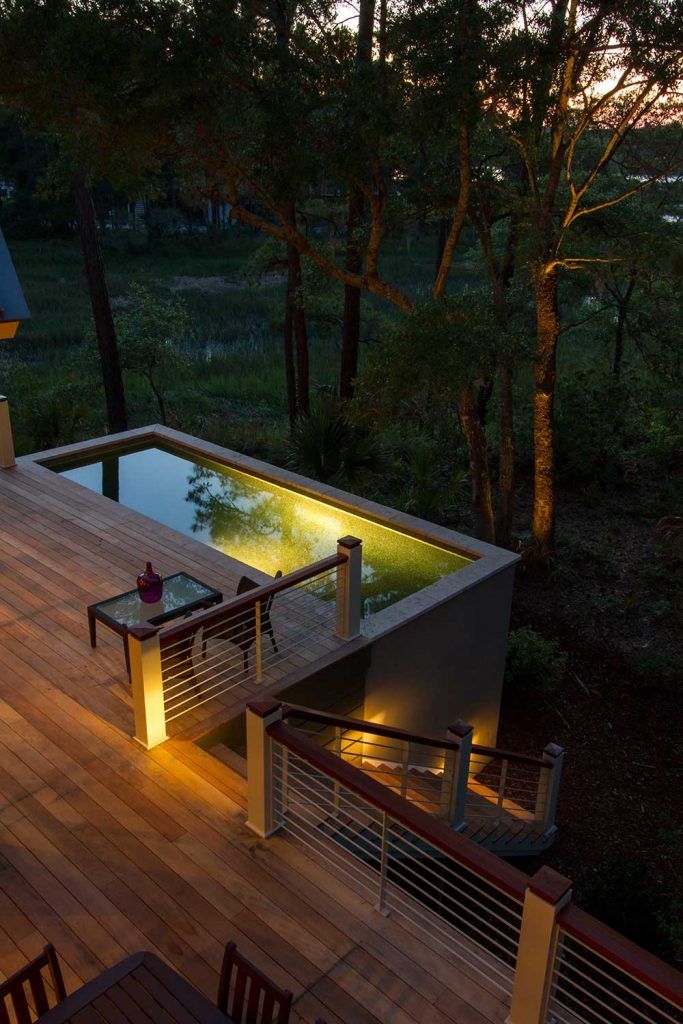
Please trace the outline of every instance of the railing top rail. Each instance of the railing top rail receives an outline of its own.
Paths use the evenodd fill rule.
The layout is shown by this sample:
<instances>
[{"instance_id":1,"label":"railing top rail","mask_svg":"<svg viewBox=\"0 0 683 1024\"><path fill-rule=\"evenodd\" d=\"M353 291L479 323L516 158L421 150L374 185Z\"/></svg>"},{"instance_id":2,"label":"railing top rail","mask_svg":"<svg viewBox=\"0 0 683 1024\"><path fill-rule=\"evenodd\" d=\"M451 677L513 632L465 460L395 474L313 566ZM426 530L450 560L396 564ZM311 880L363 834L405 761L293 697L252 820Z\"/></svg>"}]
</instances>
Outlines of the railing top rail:
<instances>
[{"instance_id":1,"label":"railing top rail","mask_svg":"<svg viewBox=\"0 0 683 1024\"><path fill-rule=\"evenodd\" d=\"M472 743L472 753L493 757L503 758L512 762L528 765L545 769L550 769L553 765L548 761L541 758L528 755L524 755L509 751L497 748L484 746Z\"/></svg>"},{"instance_id":2,"label":"railing top rail","mask_svg":"<svg viewBox=\"0 0 683 1024\"><path fill-rule=\"evenodd\" d=\"M488 882L523 903L528 877L490 853L459 835L443 822L409 803L364 773L318 745L284 722L276 721L266 728L269 736L334 780L346 787L377 808Z\"/></svg>"},{"instance_id":3,"label":"railing top rail","mask_svg":"<svg viewBox=\"0 0 683 1024\"><path fill-rule=\"evenodd\" d=\"M283 719L302 718L309 721L340 728L404 741L456 751L459 749L460 743L443 738L432 737L416 734L403 729L386 726L347 716L335 715L302 706L288 704L283 706Z\"/></svg>"},{"instance_id":4,"label":"railing top rail","mask_svg":"<svg viewBox=\"0 0 683 1024\"><path fill-rule=\"evenodd\" d=\"M283 706L283 718L302 718L312 722L375 735L448 750L458 751L461 745L454 740L418 734L398 728L383 725L356 718L331 714L303 706L287 704ZM549 770L552 766L550 762L538 758L476 744L472 744L472 752L493 757L501 757L517 763L525 764Z\"/></svg>"},{"instance_id":5,"label":"railing top rail","mask_svg":"<svg viewBox=\"0 0 683 1024\"><path fill-rule=\"evenodd\" d=\"M349 557L341 551L258 587L224 601L221 604L194 614L191 618L158 630L160 639L165 644L182 639L196 632L198 626L219 622L228 616L253 607L257 602L294 587L347 562Z\"/></svg>"},{"instance_id":6,"label":"railing top rail","mask_svg":"<svg viewBox=\"0 0 683 1024\"><path fill-rule=\"evenodd\" d=\"M562 930L611 962L677 1006L683 1008L683 974L654 955L646 951L570 902L558 915L558 922Z\"/></svg>"}]
</instances>

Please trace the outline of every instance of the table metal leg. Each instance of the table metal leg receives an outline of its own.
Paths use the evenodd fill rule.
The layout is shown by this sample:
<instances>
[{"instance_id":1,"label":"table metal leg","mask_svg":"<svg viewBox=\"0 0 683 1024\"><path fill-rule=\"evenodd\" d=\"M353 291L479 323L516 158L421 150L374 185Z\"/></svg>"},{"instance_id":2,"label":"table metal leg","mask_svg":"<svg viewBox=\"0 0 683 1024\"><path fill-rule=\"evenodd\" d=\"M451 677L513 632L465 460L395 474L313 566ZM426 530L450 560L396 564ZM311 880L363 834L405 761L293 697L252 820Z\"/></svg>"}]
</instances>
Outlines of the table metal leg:
<instances>
[{"instance_id":1,"label":"table metal leg","mask_svg":"<svg viewBox=\"0 0 683 1024\"><path fill-rule=\"evenodd\" d=\"M96 618L93 612L88 609L88 619L90 639L90 644L92 648L96 647Z\"/></svg>"},{"instance_id":2,"label":"table metal leg","mask_svg":"<svg viewBox=\"0 0 683 1024\"><path fill-rule=\"evenodd\" d=\"M130 665L130 659L128 639L128 635L126 633L123 637L124 654L125 658L125 663L129 681L132 686L132 679Z\"/></svg>"}]
</instances>

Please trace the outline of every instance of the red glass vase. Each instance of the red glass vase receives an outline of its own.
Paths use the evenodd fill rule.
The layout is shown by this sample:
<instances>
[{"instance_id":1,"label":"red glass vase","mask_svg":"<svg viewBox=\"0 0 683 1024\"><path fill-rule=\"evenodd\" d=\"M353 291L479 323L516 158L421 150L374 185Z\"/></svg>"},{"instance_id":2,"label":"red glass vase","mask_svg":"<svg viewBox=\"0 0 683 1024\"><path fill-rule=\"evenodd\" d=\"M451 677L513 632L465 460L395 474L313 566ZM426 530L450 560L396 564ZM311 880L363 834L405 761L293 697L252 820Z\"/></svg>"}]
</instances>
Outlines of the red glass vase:
<instances>
[{"instance_id":1,"label":"red glass vase","mask_svg":"<svg viewBox=\"0 0 683 1024\"><path fill-rule=\"evenodd\" d=\"M147 562L145 572L140 574L137 578L137 588L141 600L146 603L155 603L161 600L163 592L163 580L161 576L153 570L151 562Z\"/></svg>"}]
</instances>

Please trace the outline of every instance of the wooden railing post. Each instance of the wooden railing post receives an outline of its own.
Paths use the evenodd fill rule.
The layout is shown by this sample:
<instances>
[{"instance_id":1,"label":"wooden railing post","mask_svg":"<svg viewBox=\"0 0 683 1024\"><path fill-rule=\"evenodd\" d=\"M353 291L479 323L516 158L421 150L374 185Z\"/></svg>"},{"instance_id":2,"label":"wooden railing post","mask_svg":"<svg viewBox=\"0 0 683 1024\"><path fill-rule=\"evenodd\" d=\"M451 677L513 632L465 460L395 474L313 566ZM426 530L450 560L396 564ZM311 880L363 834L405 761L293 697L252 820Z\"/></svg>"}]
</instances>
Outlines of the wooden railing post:
<instances>
[{"instance_id":1,"label":"wooden railing post","mask_svg":"<svg viewBox=\"0 0 683 1024\"><path fill-rule=\"evenodd\" d=\"M361 629L362 540L351 536L347 536L338 540L338 553L346 556L346 561L338 567L337 574L336 609L336 632L342 639L349 640L359 637Z\"/></svg>"},{"instance_id":2,"label":"wooden railing post","mask_svg":"<svg viewBox=\"0 0 683 1024\"><path fill-rule=\"evenodd\" d=\"M549 764L549 768L540 770L539 786L537 800L537 806L539 810L539 818L543 823L545 832L552 829L555 823L557 804L564 754L564 748L554 743L549 743L544 749L542 757L543 761Z\"/></svg>"},{"instance_id":3,"label":"wooden railing post","mask_svg":"<svg viewBox=\"0 0 683 1024\"><path fill-rule=\"evenodd\" d=\"M0 395L0 468L10 468L16 465L12 430L9 406L9 402L5 396Z\"/></svg>"},{"instance_id":4,"label":"wooden railing post","mask_svg":"<svg viewBox=\"0 0 683 1024\"><path fill-rule=\"evenodd\" d=\"M510 1013L506 1024L545 1024L559 932L557 917L560 911L571 899L571 881L545 865L528 881L524 902Z\"/></svg>"},{"instance_id":5,"label":"wooden railing post","mask_svg":"<svg viewBox=\"0 0 683 1024\"><path fill-rule=\"evenodd\" d=\"M262 838L266 838L275 832L279 826L275 822L274 808L273 745L267 731L269 725L282 719L282 703L273 699L248 702L246 714L248 800L248 815L247 826Z\"/></svg>"},{"instance_id":6,"label":"wooden railing post","mask_svg":"<svg viewBox=\"0 0 683 1024\"><path fill-rule=\"evenodd\" d=\"M129 631L127 638L135 720L135 731L134 738L144 747L148 749L157 745L167 739L162 675L160 645L157 628L151 627L135 627Z\"/></svg>"},{"instance_id":7,"label":"wooden railing post","mask_svg":"<svg viewBox=\"0 0 683 1024\"><path fill-rule=\"evenodd\" d=\"M473 732L473 726L463 721L459 720L448 728L447 739L458 743L458 750L454 753L452 773L452 785L449 815L450 824L457 830L461 830L465 825L465 816Z\"/></svg>"}]
</instances>

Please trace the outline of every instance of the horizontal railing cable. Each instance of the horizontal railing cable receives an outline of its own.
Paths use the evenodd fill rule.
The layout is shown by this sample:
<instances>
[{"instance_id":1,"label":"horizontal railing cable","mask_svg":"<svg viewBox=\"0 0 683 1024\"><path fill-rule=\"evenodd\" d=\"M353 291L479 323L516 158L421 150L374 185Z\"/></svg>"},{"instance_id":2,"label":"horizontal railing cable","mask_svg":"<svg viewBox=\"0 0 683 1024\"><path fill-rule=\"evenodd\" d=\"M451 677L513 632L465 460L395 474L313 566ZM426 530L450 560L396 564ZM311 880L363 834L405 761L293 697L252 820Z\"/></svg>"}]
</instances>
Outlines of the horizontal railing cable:
<instances>
[{"instance_id":1,"label":"horizontal railing cable","mask_svg":"<svg viewBox=\"0 0 683 1024\"><path fill-rule=\"evenodd\" d=\"M551 985L547 1021L551 1024L554 1020L566 1024L662 1024L683 1024L683 1006L675 1004L663 994L610 959L568 933L561 926Z\"/></svg>"},{"instance_id":2,"label":"horizontal railing cable","mask_svg":"<svg viewBox=\"0 0 683 1024\"><path fill-rule=\"evenodd\" d=\"M276 824L339 868L384 908L404 917L411 926L463 960L509 996L521 924L522 903L519 896L513 896L431 842L427 831L413 832L408 824L335 779L286 746L273 741L274 812Z\"/></svg>"},{"instance_id":3,"label":"horizontal railing cable","mask_svg":"<svg viewBox=\"0 0 683 1024\"><path fill-rule=\"evenodd\" d=\"M348 761L405 799L441 817L448 817L452 809L454 755L458 749L458 743L450 740L441 741L434 737L423 737L356 719L319 712L313 709L291 706L286 709L286 720L301 733L332 753ZM529 828L544 823L547 801L546 786L541 784L549 764L541 759L498 753L492 748L474 748L469 760L467 792L465 796L466 819L472 823L479 822L490 831L503 823Z\"/></svg>"},{"instance_id":4,"label":"horizontal railing cable","mask_svg":"<svg viewBox=\"0 0 683 1024\"><path fill-rule=\"evenodd\" d=\"M465 871L457 880L445 878L427 863L423 867L425 873L433 876L436 882L443 885L460 897L473 903L482 899L482 892L473 879L467 879ZM488 905L488 913L497 918L499 928L503 927L515 933L515 947L507 948L507 953L513 953L517 942L520 913L505 904L499 899L488 894L484 897ZM319 807L320 792L313 787L302 781L304 775L300 774L298 780L301 789L307 791L310 795L310 807ZM491 906L495 906L510 917L507 921L500 914L491 910ZM335 813L339 813L344 806L339 803L335 802ZM469 892L460 886L468 887L473 891ZM463 913L469 913L467 909L463 907ZM290 775L294 774L290 767ZM406 852L406 857L411 855Z\"/></svg>"},{"instance_id":5,"label":"horizontal railing cable","mask_svg":"<svg viewBox=\"0 0 683 1024\"><path fill-rule=\"evenodd\" d=\"M248 682L259 683L274 670L281 672L301 664L303 659L310 660L311 652L319 644L324 651L335 636L338 610L336 604L339 568L347 559L342 555L336 555L273 582L231 599L222 605L197 613L182 623L161 629L159 635L164 714L168 723Z\"/></svg>"},{"instance_id":6,"label":"horizontal railing cable","mask_svg":"<svg viewBox=\"0 0 683 1024\"><path fill-rule=\"evenodd\" d=\"M242 606L232 614L227 613L219 606L222 616L215 616L209 621L203 618L196 618L193 622L193 632L170 644L165 642L162 651L162 665L171 661L178 656L178 651L182 655L200 628L210 630L211 639L230 638L230 634L239 626L248 623L257 605L265 603L263 599L254 598L247 608ZM304 594L309 598L321 600L317 589L303 589L299 586L292 588L291 595L286 592L278 596L277 604L273 605L281 616L283 610L295 606L297 617L315 622L317 618L328 617L330 613L326 610L329 606L325 601L324 610L320 609L318 616L314 616L306 607L306 603L299 595ZM331 597L334 590L326 585L324 589L320 587L320 592ZM336 570L331 570L335 578L336 584ZM222 626L216 626L217 621Z\"/></svg>"}]
</instances>

